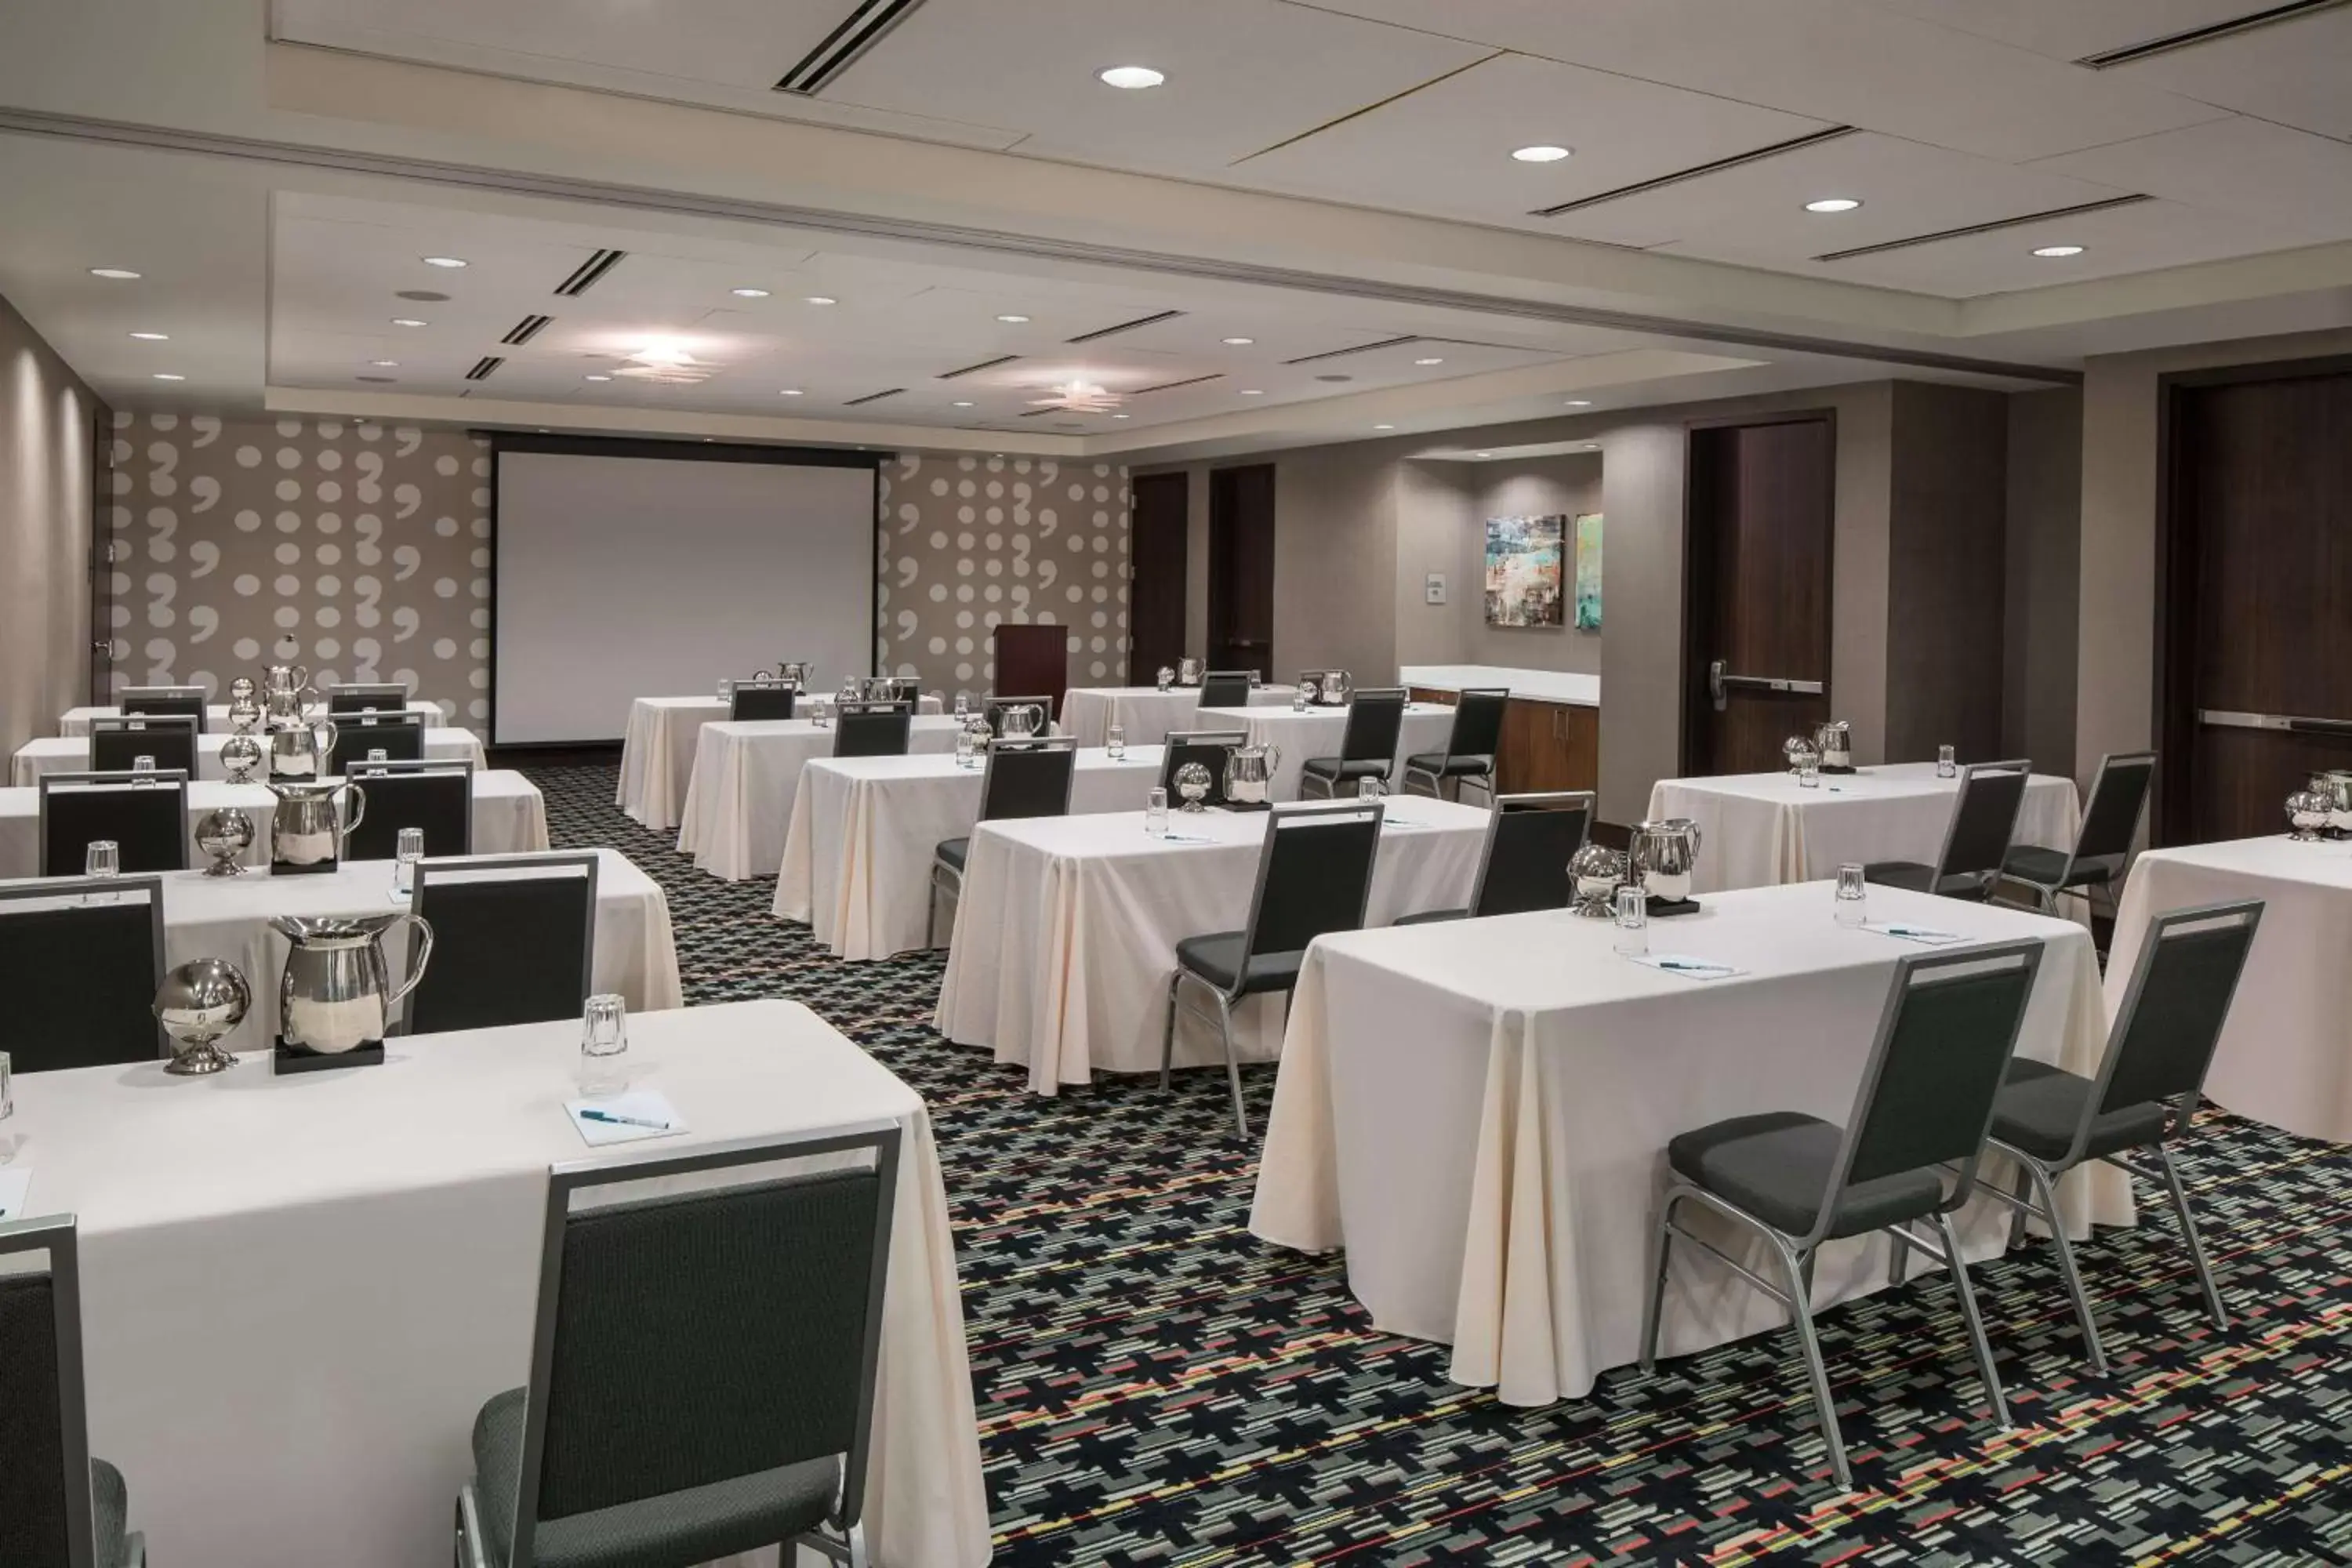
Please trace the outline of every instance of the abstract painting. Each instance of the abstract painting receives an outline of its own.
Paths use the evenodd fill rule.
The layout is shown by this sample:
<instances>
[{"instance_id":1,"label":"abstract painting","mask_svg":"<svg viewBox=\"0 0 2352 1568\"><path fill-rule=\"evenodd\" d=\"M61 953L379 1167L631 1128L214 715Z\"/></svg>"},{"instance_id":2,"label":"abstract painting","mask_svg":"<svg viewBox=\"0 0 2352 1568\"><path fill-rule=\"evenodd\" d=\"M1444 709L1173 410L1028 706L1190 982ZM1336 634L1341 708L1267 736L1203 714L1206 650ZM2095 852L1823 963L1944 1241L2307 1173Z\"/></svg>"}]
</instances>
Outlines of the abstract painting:
<instances>
[{"instance_id":1,"label":"abstract painting","mask_svg":"<svg viewBox=\"0 0 2352 1568\"><path fill-rule=\"evenodd\" d=\"M1602 513L1577 515L1574 524L1575 555L1573 626L1580 630L1600 630L1601 622L1602 571Z\"/></svg>"},{"instance_id":2,"label":"abstract painting","mask_svg":"<svg viewBox=\"0 0 2352 1568\"><path fill-rule=\"evenodd\" d=\"M1488 519L1486 540L1486 621L1489 626L1517 627L1557 626L1563 626L1562 556L1568 519L1563 515Z\"/></svg>"}]
</instances>

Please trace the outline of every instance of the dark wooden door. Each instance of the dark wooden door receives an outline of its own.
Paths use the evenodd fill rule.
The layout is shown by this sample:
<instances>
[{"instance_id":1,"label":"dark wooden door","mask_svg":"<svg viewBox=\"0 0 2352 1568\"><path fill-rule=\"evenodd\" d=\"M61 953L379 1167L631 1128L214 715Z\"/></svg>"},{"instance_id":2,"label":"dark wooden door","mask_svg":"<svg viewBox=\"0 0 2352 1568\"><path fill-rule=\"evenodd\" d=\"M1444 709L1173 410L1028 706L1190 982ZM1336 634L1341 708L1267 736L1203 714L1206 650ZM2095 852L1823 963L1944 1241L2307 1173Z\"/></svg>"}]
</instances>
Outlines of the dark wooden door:
<instances>
[{"instance_id":1,"label":"dark wooden door","mask_svg":"<svg viewBox=\"0 0 2352 1568\"><path fill-rule=\"evenodd\" d=\"M2166 554L2164 778L2158 831L2166 843L2201 842L2273 833L2284 827L2283 801L2315 771L2352 768L2352 372L2175 387L2171 394L2169 537Z\"/></svg>"},{"instance_id":2,"label":"dark wooden door","mask_svg":"<svg viewBox=\"0 0 2352 1568\"><path fill-rule=\"evenodd\" d=\"M1691 775L1764 772L1783 766L1781 742L1831 717L1830 676L1834 438L1829 419L1816 416L1764 424L1693 428L1688 456L1685 769Z\"/></svg>"},{"instance_id":3,"label":"dark wooden door","mask_svg":"<svg viewBox=\"0 0 2352 1568\"><path fill-rule=\"evenodd\" d=\"M1271 680L1273 667L1275 539L1275 468L1269 464L1216 470L1211 476L1209 591L1207 668L1213 670L1253 670Z\"/></svg>"},{"instance_id":4,"label":"dark wooden door","mask_svg":"<svg viewBox=\"0 0 2352 1568\"><path fill-rule=\"evenodd\" d=\"M1130 561L1129 684L1151 685L1160 668L1174 668L1183 655L1187 601L1189 483L1187 474L1180 471L1142 476L1133 480Z\"/></svg>"}]
</instances>

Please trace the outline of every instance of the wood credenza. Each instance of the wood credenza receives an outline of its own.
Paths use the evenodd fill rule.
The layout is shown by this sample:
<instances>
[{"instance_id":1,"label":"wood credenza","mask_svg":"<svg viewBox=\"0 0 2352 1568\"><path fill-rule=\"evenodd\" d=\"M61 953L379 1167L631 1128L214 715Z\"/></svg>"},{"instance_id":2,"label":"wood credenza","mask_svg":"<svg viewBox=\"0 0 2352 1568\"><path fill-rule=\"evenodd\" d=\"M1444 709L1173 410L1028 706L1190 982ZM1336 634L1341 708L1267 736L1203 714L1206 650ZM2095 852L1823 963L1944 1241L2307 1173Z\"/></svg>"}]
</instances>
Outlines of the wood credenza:
<instances>
[{"instance_id":1,"label":"wood credenza","mask_svg":"<svg viewBox=\"0 0 2352 1568\"><path fill-rule=\"evenodd\" d=\"M1599 709L1591 706L1513 697L1507 705L1497 763L1498 788L1506 794L1569 790L1597 790L1599 772ZM1450 690L1412 687L1412 700L1452 706L1457 695Z\"/></svg>"}]
</instances>

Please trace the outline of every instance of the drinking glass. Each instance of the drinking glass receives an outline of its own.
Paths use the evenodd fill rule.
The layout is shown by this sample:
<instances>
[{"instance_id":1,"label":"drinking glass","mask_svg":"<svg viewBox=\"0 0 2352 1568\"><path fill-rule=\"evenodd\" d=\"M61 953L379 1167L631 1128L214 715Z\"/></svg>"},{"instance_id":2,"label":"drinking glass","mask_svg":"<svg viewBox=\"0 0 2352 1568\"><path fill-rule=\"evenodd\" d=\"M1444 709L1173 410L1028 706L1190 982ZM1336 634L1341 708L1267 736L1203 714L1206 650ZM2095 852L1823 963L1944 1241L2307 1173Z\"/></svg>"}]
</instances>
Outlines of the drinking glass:
<instances>
[{"instance_id":1,"label":"drinking glass","mask_svg":"<svg viewBox=\"0 0 2352 1568\"><path fill-rule=\"evenodd\" d=\"M1156 838L1164 838L1169 831L1169 797L1166 788L1153 787L1148 792L1145 812L1145 829L1148 836Z\"/></svg>"},{"instance_id":2,"label":"drinking glass","mask_svg":"<svg viewBox=\"0 0 2352 1568\"><path fill-rule=\"evenodd\" d=\"M1358 795L1360 800L1369 802L1377 801L1381 798L1383 792L1382 783L1378 777L1367 776L1359 780Z\"/></svg>"},{"instance_id":3,"label":"drinking glass","mask_svg":"<svg viewBox=\"0 0 2352 1568\"><path fill-rule=\"evenodd\" d=\"M368 750L366 761L371 763L382 763L389 761L388 749L378 747Z\"/></svg>"},{"instance_id":4,"label":"drinking glass","mask_svg":"<svg viewBox=\"0 0 2352 1568\"><path fill-rule=\"evenodd\" d=\"M627 1077L621 1059L627 1050L625 999L619 994L597 994L588 998L583 1009L580 1083L583 1095L592 1098L610 1096L626 1088Z\"/></svg>"},{"instance_id":5,"label":"drinking glass","mask_svg":"<svg viewBox=\"0 0 2352 1568\"><path fill-rule=\"evenodd\" d=\"M89 842L86 848L85 875L91 878L111 878L119 875L120 868L119 844L115 840L100 839Z\"/></svg>"},{"instance_id":6,"label":"drinking glass","mask_svg":"<svg viewBox=\"0 0 2352 1568\"><path fill-rule=\"evenodd\" d=\"M1940 778L1951 778L1957 775L1956 752L1954 746L1947 744L1938 746L1937 760L1937 776Z\"/></svg>"},{"instance_id":7,"label":"drinking glass","mask_svg":"<svg viewBox=\"0 0 2352 1568\"><path fill-rule=\"evenodd\" d=\"M955 753L957 767L968 769L974 765L975 747L974 738L969 731L961 729L957 731Z\"/></svg>"},{"instance_id":8,"label":"drinking glass","mask_svg":"<svg viewBox=\"0 0 2352 1568\"><path fill-rule=\"evenodd\" d=\"M1864 866L1848 862L1838 867L1833 913L1835 921L1840 928L1853 929L1861 927L1866 920L1866 887Z\"/></svg>"},{"instance_id":9,"label":"drinking glass","mask_svg":"<svg viewBox=\"0 0 2352 1568\"><path fill-rule=\"evenodd\" d=\"M719 702L723 706L731 706L731 700L734 686L733 680L730 678L720 678L717 684L717 695Z\"/></svg>"},{"instance_id":10,"label":"drinking glass","mask_svg":"<svg viewBox=\"0 0 2352 1568\"><path fill-rule=\"evenodd\" d=\"M403 827L397 834L394 889L395 896L406 898L413 894L417 864L424 857L424 836L420 827Z\"/></svg>"},{"instance_id":11,"label":"drinking glass","mask_svg":"<svg viewBox=\"0 0 2352 1568\"><path fill-rule=\"evenodd\" d=\"M11 1090L12 1065L9 1053L0 1050L0 1122L6 1122L13 1115L13 1101ZM16 1141L12 1139L0 1139L0 1165L5 1165L13 1160L16 1149Z\"/></svg>"},{"instance_id":12,"label":"drinking glass","mask_svg":"<svg viewBox=\"0 0 2352 1568\"><path fill-rule=\"evenodd\" d=\"M1620 886L1615 893L1614 920L1616 930L1614 948L1619 954L1639 957L1648 952L1647 926L1648 922L1646 890L1636 883Z\"/></svg>"},{"instance_id":13,"label":"drinking glass","mask_svg":"<svg viewBox=\"0 0 2352 1568\"><path fill-rule=\"evenodd\" d=\"M152 784L156 769L156 760L152 755L140 754L134 757L133 769L134 776L133 784Z\"/></svg>"},{"instance_id":14,"label":"drinking glass","mask_svg":"<svg viewBox=\"0 0 2352 1568\"><path fill-rule=\"evenodd\" d=\"M1303 684L1294 694L1292 704L1293 711L1303 712L1307 710L1309 705L1308 694Z\"/></svg>"},{"instance_id":15,"label":"drinking glass","mask_svg":"<svg viewBox=\"0 0 2352 1568\"><path fill-rule=\"evenodd\" d=\"M1797 759L1797 782L1799 786L1804 788L1817 788L1820 784L1820 761L1817 754L1807 752L1799 755Z\"/></svg>"},{"instance_id":16,"label":"drinking glass","mask_svg":"<svg viewBox=\"0 0 2352 1568\"><path fill-rule=\"evenodd\" d=\"M953 709L953 715L959 718L966 717L970 710L970 700L967 693L959 690L955 698Z\"/></svg>"},{"instance_id":17,"label":"drinking glass","mask_svg":"<svg viewBox=\"0 0 2352 1568\"><path fill-rule=\"evenodd\" d=\"M1125 732L1122 725L1114 723L1108 727L1107 737L1107 749L1109 759L1115 762L1124 760L1127 749Z\"/></svg>"}]
</instances>

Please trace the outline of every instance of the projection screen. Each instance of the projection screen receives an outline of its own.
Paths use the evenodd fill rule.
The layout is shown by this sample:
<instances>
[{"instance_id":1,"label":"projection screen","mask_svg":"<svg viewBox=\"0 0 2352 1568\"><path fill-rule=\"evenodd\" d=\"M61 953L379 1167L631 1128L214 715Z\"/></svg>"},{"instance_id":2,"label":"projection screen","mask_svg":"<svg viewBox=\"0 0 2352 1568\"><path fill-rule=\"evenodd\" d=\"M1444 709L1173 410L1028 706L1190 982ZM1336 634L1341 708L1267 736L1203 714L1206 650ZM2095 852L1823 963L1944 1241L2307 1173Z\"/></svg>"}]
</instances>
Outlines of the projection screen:
<instances>
[{"instance_id":1,"label":"projection screen","mask_svg":"<svg viewBox=\"0 0 2352 1568\"><path fill-rule=\"evenodd\" d=\"M593 743L622 739L633 698L713 693L721 676L740 678L784 658L811 658L823 683L870 671L874 641L876 471L873 467L660 458L501 446L498 452L491 671L493 744Z\"/></svg>"}]
</instances>

